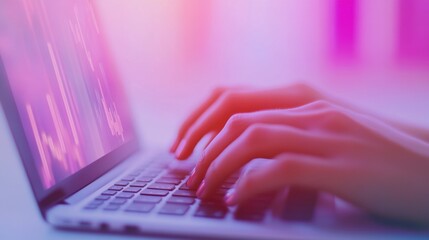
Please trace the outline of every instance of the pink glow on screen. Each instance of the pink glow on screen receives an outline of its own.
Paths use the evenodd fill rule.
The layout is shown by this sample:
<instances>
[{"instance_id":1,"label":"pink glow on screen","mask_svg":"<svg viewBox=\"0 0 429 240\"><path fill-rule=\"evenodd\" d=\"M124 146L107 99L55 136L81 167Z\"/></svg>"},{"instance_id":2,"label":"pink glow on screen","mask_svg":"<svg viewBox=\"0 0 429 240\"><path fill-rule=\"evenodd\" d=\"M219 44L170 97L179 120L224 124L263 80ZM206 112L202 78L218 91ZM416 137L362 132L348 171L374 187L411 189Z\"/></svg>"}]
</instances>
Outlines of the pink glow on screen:
<instances>
[{"instance_id":1,"label":"pink glow on screen","mask_svg":"<svg viewBox=\"0 0 429 240\"><path fill-rule=\"evenodd\" d=\"M7 0L1 4L7 10L0 13L12 24L2 30L2 56L21 118L43 186L49 188L130 140L131 136L130 122L121 87L116 81L116 75L113 69L101 35L103 31L97 21L97 14L90 1L22 0Z\"/></svg>"}]
</instances>

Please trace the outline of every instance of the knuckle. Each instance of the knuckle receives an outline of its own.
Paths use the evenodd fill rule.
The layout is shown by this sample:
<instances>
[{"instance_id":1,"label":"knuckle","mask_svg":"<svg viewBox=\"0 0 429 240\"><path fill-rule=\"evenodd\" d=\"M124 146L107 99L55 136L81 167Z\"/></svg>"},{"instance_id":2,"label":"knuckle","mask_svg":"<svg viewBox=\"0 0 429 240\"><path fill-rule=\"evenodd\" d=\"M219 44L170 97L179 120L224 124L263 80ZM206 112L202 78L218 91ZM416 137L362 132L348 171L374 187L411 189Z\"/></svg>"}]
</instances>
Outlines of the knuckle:
<instances>
[{"instance_id":1,"label":"knuckle","mask_svg":"<svg viewBox=\"0 0 429 240\"><path fill-rule=\"evenodd\" d=\"M346 114L336 109L332 108L330 109L326 109L328 110L323 111L324 118L329 122L335 123L342 122L347 118Z\"/></svg>"},{"instance_id":2,"label":"knuckle","mask_svg":"<svg viewBox=\"0 0 429 240\"><path fill-rule=\"evenodd\" d=\"M213 176L214 176L218 175L216 174L219 170L219 164L215 161L211 163L207 170L206 177L207 178L209 178Z\"/></svg>"},{"instance_id":3,"label":"knuckle","mask_svg":"<svg viewBox=\"0 0 429 240\"><path fill-rule=\"evenodd\" d=\"M301 91L304 92L310 91L312 88L307 84L303 82L299 82L295 83L291 85L292 87Z\"/></svg>"},{"instance_id":4,"label":"knuckle","mask_svg":"<svg viewBox=\"0 0 429 240\"><path fill-rule=\"evenodd\" d=\"M294 172L298 169L299 165L299 161L298 161L293 158L291 158L287 159L287 160L283 162L282 167L284 170Z\"/></svg>"},{"instance_id":5,"label":"knuckle","mask_svg":"<svg viewBox=\"0 0 429 240\"><path fill-rule=\"evenodd\" d=\"M248 116L248 114L244 113L239 113L232 115L228 120L225 126L229 129L234 130L242 127L246 125Z\"/></svg>"},{"instance_id":6,"label":"knuckle","mask_svg":"<svg viewBox=\"0 0 429 240\"><path fill-rule=\"evenodd\" d=\"M221 100L228 103L230 102L234 99L236 94L232 91L230 90L226 90L228 91L224 91L221 96Z\"/></svg>"},{"instance_id":7,"label":"knuckle","mask_svg":"<svg viewBox=\"0 0 429 240\"><path fill-rule=\"evenodd\" d=\"M216 96L221 94L228 89L227 87L223 86L219 86L217 87L212 91L212 95Z\"/></svg>"},{"instance_id":8,"label":"knuckle","mask_svg":"<svg viewBox=\"0 0 429 240\"><path fill-rule=\"evenodd\" d=\"M240 92L236 90L225 90L220 97L221 105L223 106L227 106L231 108L234 108L239 107L239 104L241 96Z\"/></svg>"},{"instance_id":9,"label":"knuckle","mask_svg":"<svg viewBox=\"0 0 429 240\"><path fill-rule=\"evenodd\" d=\"M332 107L333 108L325 109L317 113L318 120L319 118L318 125L319 125L330 130L337 132L345 131L350 128L350 124L349 123L351 119L347 114L339 109Z\"/></svg>"},{"instance_id":10,"label":"knuckle","mask_svg":"<svg viewBox=\"0 0 429 240\"><path fill-rule=\"evenodd\" d=\"M319 100L312 101L302 107L302 109L309 110L316 110L329 109L331 107L331 103L328 102L328 101L321 99L317 99Z\"/></svg>"},{"instance_id":11,"label":"knuckle","mask_svg":"<svg viewBox=\"0 0 429 240\"><path fill-rule=\"evenodd\" d=\"M280 167L281 170L284 175L292 179L296 176L300 174L306 174L302 172L301 164L300 161L297 160L292 158L290 158L284 161L283 161Z\"/></svg>"},{"instance_id":12,"label":"knuckle","mask_svg":"<svg viewBox=\"0 0 429 240\"><path fill-rule=\"evenodd\" d=\"M249 172L240 177L239 184L243 189L251 189L257 182L254 176L255 175L250 172Z\"/></svg>"},{"instance_id":13,"label":"knuckle","mask_svg":"<svg viewBox=\"0 0 429 240\"><path fill-rule=\"evenodd\" d=\"M314 106L317 108L322 109L327 109L332 107L332 104L331 103L327 101L322 99L323 100L317 100L313 102Z\"/></svg>"},{"instance_id":14,"label":"knuckle","mask_svg":"<svg viewBox=\"0 0 429 240\"><path fill-rule=\"evenodd\" d=\"M255 143L265 134L267 127L263 124L254 124L247 128L246 130L244 134L243 134L248 144L249 143Z\"/></svg>"}]
</instances>

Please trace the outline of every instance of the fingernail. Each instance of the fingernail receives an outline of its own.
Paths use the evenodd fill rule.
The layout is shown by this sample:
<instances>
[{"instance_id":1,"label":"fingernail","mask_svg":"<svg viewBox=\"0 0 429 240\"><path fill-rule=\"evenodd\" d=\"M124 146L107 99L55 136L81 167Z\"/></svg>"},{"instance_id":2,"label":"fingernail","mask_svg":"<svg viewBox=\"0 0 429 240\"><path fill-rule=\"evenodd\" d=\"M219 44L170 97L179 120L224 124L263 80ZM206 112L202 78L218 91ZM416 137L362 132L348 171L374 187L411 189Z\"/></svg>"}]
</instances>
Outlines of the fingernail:
<instances>
[{"instance_id":1,"label":"fingernail","mask_svg":"<svg viewBox=\"0 0 429 240\"><path fill-rule=\"evenodd\" d=\"M196 176L195 177L196 168L194 168L191 173L189 178L188 179L187 183L185 184L189 187L192 187L194 184Z\"/></svg>"},{"instance_id":2,"label":"fingernail","mask_svg":"<svg viewBox=\"0 0 429 240\"><path fill-rule=\"evenodd\" d=\"M175 155L177 159L183 159L183 155L186 145L187 145L185 140L182 140L178 147L176 151L176 155Z\"/></svg>"},{"instance_id":3,"label":"fingernail","mask_svg":"<svg viewBox=\"0 0 429 240\"><path fill-rule=\"evenodd\" d=\"M197 196L200 198L202 198L205 191L206 190L205 181L203 181L197 191Z\"/></svg>"},{"instance_id":4,"label":"fingernail","mask_svg":"<svg viewBox=\"0 0 429 240\"><path fill-rule=\"evenodd\" d=\"M236 203L236 197L235 190L233 189L231 189L226 193L225 198L225 203L228 205L235 205Z\"/></svg>"}]
</instances>

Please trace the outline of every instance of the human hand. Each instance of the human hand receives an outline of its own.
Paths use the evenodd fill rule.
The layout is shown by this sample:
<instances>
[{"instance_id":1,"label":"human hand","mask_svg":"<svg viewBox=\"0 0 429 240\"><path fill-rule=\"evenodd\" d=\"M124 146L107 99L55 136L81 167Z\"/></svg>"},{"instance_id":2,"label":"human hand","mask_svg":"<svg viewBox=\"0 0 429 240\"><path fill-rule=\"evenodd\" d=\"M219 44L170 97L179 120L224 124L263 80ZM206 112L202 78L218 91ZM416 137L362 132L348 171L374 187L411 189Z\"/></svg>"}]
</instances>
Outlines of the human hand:
<instances>
[{"instance_id":1,"label":"human hand","mask_svg":"<svg viewBox=\"0 0 429 240\"><path fill-rule=\"evenodd\" d=\"M169 152L175 153L177 159L185 159L190 156L198 142L206 135L210 133L218 134L231 116L238 113L251 112L267 109L277 109L292 108L306 104L313 101L325 98L319 91L302 83L298 83L289 86L270 89L234 88L219 88L214 90L210 97L206 100L184 121Z\"/></svg>"},{"instance_id":2,"label":"human hand","mask_svg":"<svg viewBox=\"0 0 429 240\"><path fill-rule=\"evenodd\" d=\"M294 95L298 99L304 99L298 105L274 110L250 111L239 114L229 112L217 119L229 119L220 124L220 131L205 150L202 157L189 181L190 187L196 187L202 182L197 194L203 198L209 196L228 176L254 159L265 159L256 170L248 171L240 177L233 192L227 196L227 203L233 205L241 202L257 194L282 188L286 186L301 186L313 188L332 193L374 213L381 216L410 221L429 223L429 193L426 186L428 181L429 161L428 144L394 128L375 118L355 112L324 100L318 100L309 96L321 95L317 93L304 96ZM223 114L220 109L214 113ZM209 114L205 119L211 119ZM194 130L202 128L190 128ZM286 90L283 94L288 95ZM194 134L199 136L203 133ZM257 100L254 105L258 105Z\"/></svg>"}]
</instances>

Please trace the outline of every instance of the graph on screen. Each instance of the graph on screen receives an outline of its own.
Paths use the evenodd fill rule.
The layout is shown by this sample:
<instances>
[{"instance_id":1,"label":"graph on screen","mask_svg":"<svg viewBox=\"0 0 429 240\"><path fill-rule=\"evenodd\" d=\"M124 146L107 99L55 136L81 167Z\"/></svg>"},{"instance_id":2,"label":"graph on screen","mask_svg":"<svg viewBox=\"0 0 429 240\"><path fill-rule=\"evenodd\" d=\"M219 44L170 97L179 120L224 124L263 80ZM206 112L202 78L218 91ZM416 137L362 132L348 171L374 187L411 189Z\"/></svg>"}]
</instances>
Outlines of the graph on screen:
<instances>
[{"instance_id":1,"label":"graph on screen","mask_svg":"<svg viewBox=\"0 0 429 240\"><path fill-rule=\"evenodd\" d=\"M93 4L89 1L21 0L7 0L4 4L12 14L7 17L12 17L15 26L6 29L2 34L7 34L9 42L21 47L6 54L6 63L14 95L16 99L26 133L35 156L35 161L43 186L48 188L83 168L118 147L129 139L129 118L120 87L115 78L102 36Z\"/></svg>"}]
</instances>

